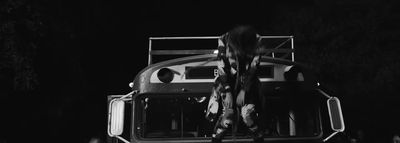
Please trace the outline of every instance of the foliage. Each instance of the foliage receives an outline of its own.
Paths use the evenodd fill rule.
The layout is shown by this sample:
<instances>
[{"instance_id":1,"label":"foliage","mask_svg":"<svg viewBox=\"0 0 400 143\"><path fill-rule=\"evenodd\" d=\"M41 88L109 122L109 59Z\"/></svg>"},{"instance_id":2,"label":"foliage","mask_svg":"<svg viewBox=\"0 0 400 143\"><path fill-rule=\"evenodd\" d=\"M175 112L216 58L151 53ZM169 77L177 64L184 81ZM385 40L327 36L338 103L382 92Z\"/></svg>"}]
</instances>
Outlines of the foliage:
<instances>
[{"instance_id":1,"label":"foliage","mask_svg":"<svg viewBox=\"0 0 400 143\"><path fill-rule=\"evenodd\" d=\"M294 34L296 42L296 55L298 61L310 64L319 75L320 81L330 89L341 96L356 97L377 96L383 93L389 93L397 90L395 80L400 74L399 68L394 68L400 66L399 51L396 47L399 43L393 38L400 36L394 31L398 31L399 15L394 12L396 8L392 3L375 1L365 1L361 2L347 3L333 2L325 5L315 2L313 6L302 8L297 7L293 10L278 16L280 17L275 19L277 24L272 29L286 33Z\"/></svg>"},{"instance_id":2,"label":"foliage","mask_svg":"<svg viewBox=\"0 0 400 143\"><path fill-rule=\"evenodd\" d=\"M40 14L33 6L32 1L22 0L6 0L0 2L0 74L3 81L1 82L9 82L5 84L13 84L13 90L24 91L30 91L35 89L38 85L37 71L35 69L35 59L39 46L38 42L43 35L42 29L43 25L41 19Z\"/></svg>"}]
</instances>

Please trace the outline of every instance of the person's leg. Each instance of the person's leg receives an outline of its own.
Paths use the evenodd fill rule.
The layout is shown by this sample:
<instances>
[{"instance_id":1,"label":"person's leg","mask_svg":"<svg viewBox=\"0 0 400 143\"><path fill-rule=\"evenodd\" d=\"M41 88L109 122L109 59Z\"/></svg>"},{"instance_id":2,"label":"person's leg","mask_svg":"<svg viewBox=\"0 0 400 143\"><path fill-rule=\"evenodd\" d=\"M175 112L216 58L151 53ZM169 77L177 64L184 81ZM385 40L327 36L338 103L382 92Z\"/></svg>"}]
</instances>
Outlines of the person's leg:
<instances>
[{"instance_id":1,"label":"person's leg","mask_svg":"<svg viewBox=\"0 0 400 143\"><path fill-rule=\"evenodd\" d=\"M213 120L216 120L219 108L219 94L216 89L217 88L213 87L212 91L208 104L205 117L208 121L213 122L215 121Z\"/></svg>"},{"instance_id":2,"label":"person's leg","mask_svg":"<svg viewBox=\"0 0 400 143\"><path fill-rule=\"evenodd\" d=\"M223 122L222 119L222 114L216 123L213 134L212 135L212 143L221 143L222 141L222 139L227 129L221 126L221 122Z\"/></svg>"},{"instance_id":3,"label":"person's leg","mask_svg":"<svg viewBox=\"0 0 400 143\"><path fill-rule=\"evenodd\" d=\"M253 104L245 104L245 105L241 107L241 115L243 119L243 121L248 128L252 136L253 136L254 142L258 143L263 142L263 133L260 127L257 123L257 116L255 110L255 105Z\"/></svg>"},{"instance_id":4,"label":"person's leg","mask_svg":"<svg viewBox=\"0 0 400 143\"><path fill-rule=\"evenodd\" d=\"M233 107L233 98L231 93L230 92L220 93L222 100L222 104L223 106L222 113L219 118L215 126L213 135L212 136L212 142L215 143L221 142L222 139L227 130L232 127L233 123L233 118L234 114Z\"/></svg>"},{"instance_id":5,"label":"person's leg","mask_svg":"<svg viewBox=\"0 0 400 143\"><path fill-rule=\"evenodd\" d=\"M224 109L223 114L221 115L216 123L214 130L214 133L212 135L212 141L213 143L217 143L221 142L221 141L225 134L228 129L232 127L233 122L232 118L234 114L233 110L231 109Z\"/></svg>"}]
</instances>

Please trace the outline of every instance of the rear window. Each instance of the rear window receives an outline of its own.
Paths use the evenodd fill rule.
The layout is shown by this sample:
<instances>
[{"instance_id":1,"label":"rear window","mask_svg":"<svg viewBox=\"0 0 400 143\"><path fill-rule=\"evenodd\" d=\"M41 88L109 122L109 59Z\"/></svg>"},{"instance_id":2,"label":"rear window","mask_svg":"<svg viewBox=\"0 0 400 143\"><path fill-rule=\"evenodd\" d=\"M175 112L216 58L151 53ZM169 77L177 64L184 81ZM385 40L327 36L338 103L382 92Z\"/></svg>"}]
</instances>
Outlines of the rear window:
<instances>
[{"instance_id":1,"label":"rear window","mask_svg":"<svg viewBox=\"0 0 400 143\"><path fill-rule=\"evenodd\" d=\"M206 108L208 104L208 100L209 94L204 94L188 95L182 94L172 95L143 95L136 100L135 121L136 136L147 139L178 139L182 138L201 139L210 138L213 132L215 122L210 122L205 119ZM318 105L306 99L298 99L283 97L266 96L262 101L262 106L258 107L263 110L257 115L260 117L261 125L265 131L264 132L266 138L283 137L313 137L320 134L320 123ZM238 127L238 131L234 134L229 130L225 138L251 138L247 132L247 128L244 126L243 122L239 122Z\"/></svg>"}]
</instances>

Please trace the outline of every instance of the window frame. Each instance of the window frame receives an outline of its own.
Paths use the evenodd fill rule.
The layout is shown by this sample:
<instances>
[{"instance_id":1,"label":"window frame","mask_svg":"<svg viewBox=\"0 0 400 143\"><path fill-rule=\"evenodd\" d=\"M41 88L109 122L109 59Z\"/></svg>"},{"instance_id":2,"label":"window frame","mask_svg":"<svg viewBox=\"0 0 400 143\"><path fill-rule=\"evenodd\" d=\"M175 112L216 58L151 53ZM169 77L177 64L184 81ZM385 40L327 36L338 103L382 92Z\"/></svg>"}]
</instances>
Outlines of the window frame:
<instances>
[{"instance_id":1,"label":"window frame","mask_svg":"<svg viewBox=\"0 0 400 143\"><path fill-rule=\"evenodd\" d=\"M181 97L185 96L190 97L194 97L198 96L199 97L210 94L212 93L161 93L163 94L157 93L142 93L134 97L132 106L134 110L133 111L132 125L131 135L133 140L144 141L162 141L185 142L189 141L194 142L202 142L206 141L211 140L211 137L185 137L163 138L147 138L137 131L140 127L141 129L140 122L142 120L138 119L142 116L143 107L141 107L140 100L145 97L152 97L163 96L163 98L173 97L177 96ZM323 136L322 120L321 113L321 105L319 104L315 107L317 113L315 118L319 124L315 126L318 128L318 133L314 136L270 136L264 137L264 141L294 141L294 140L298 141L302 140L307 141L320 141ZM253 141L252 138L246 137L239 137L227 136L223 140L231 141L235 140L236 141L250 142ZM204 102L208 102L207 98Z\"/></svg>"}]
</instances>

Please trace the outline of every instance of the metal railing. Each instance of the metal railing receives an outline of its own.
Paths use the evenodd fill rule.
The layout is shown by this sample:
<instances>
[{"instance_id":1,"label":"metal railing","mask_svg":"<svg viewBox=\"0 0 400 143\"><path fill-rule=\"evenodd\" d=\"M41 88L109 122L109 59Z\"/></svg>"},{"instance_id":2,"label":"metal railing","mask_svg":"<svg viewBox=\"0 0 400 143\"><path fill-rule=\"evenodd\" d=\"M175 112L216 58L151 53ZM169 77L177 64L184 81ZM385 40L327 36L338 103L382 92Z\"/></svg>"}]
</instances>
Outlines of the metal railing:
<instances>
[{"instance_id":1,"label":"metal railing","mask_svg":"<svg viewBox=\"0 0 400 143\"><path fill-rule=\"evenodd\" d=\"M216 41L216 44L215 49L207 49L195 50L197 49L189 50L154 50L153 47L153 42L157 40L218 40L221 37L217 36L196 36L192 37L150 37L149 39L148 56L148 65L152 64L154 55L188 55L209 54L216 54L216 51L218 46ZM286 39L286 40L277 45L273 48L263 48L261 49L262 53L265 53L265 55L271 55L272 58L285 58L289 56L291 61L294 61L294 37L292 36L259 36L263 39ZM290 48L280 48L284 45L289 42L290 40ZM276 53L285 53L285 55L284 56L276 57Z\"/></svg>"}]
</instances>

